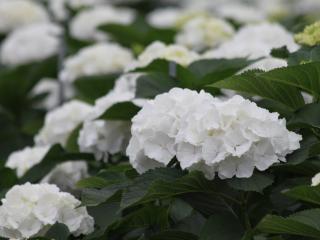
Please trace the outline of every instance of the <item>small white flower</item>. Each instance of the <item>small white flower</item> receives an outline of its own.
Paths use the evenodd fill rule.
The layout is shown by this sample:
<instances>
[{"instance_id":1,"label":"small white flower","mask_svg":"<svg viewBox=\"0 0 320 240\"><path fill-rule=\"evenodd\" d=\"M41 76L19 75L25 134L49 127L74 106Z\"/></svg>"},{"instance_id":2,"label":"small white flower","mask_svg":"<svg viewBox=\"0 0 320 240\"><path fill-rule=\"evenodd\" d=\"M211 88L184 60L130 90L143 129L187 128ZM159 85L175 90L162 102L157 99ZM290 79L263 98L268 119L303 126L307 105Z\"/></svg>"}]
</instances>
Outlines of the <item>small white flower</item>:
<instances>
[{"instance_id":1,"label":"small white flower","mask_svg":"<svg viewBox=\"0 0 320 240\"><path fill-rule=\"evenodd\" d=\"M27 147L22 150L11 153L6 163L6 167L17 170L16 171L18 177L22 177L27 171L35 165L41 162L41 161L47 153L50 147L46 146L37 146L35 147Z\"/></svg>"},{"instance_id":2,"label":"small white flower","mask_svg":"<svg viewBox=\"0 0 320 240\"><path fill-rule=\"evenodd\" d=\"M102 6L97 6L87 10L82 11L71 20L70 27L70 31L72 36L77 39L82 40L93 40L100 41L107 40L108 38L107 34L97 29L101 25L110 23L125 24L130 24L134 20L135 14L132 10L124 8L117 8L107 5Z\"/></svg>"},{"instance_id":3,"label":"small white flower","mask_svg":"<svg viewBox=\"0 0 320 240\"><path fill-rule=\"evenodd\" d=\"M102 43L94 45L82 49L75 55L70 57L65 60L64 67L60 75L62 80L66 82L72 82L77 78L86 76L107 74L121 72L130 64L133 62L133 55L130 50L113 43Z\"/></svg>"},{"instance_id":4,"label":"small white flower","mask_svg":"<svg viewBox=\"0 0 320 240\"><path fill-rule=\"evenodd\" d=\"M162 42L156 41L149 45L139 56L136 62L135 62L128 67L127 70L133 70L133 69L146 66L156 59L162 59L170 61L173 61L181 65L186 66L193 62L194 61L196 61L199 57L197 53L189 50L183 46L179 45L166 45Z\"/></svg>"},{"instance_id":5,"label":"small white flower","mask_svg":"<svg viewBox=\"0 0 320 240\"><path fill-rule=\"evenodd\" d=\"M44 125L40 131L35 137L35 141L37 145L51 145L59 143L62 145L65 145L68 138L74 129L86 119L92 111L92 107L86 103L75 100L66 103L60 107L48 112L46 116Z\"/></svg>"},{"instance_id":6,"label":"small white flower","mask_svg":"<svg viewBox=\"0 0 320 240\"><path fill-rule=\"evenodd\" d=\"M7 1L0 1L0 33L6 33L16 29L30 24L36 23L49 22L49 16L45 9L42 5L36 3L36 2L28 0L11 0Z\"/></svg>"},{"instance_id":7,"label":"small white flower","mask_svg":"<svg viewBox=\"0 0 320 240\"><path fill-rule=\"evenodd\" d=\"M14 31L5 39L1 48L1 60L3 64L10 65L18 65L25 64L37 61L40 61L57 54L59 47L60 43L59 36L63 30L60 27L54 24L46 23L39 23L20 28Z\"/></svg>"},{"instance_id":8,"label":"small white flower","mask_svg":"<svg viewBox=\"0 0 320 240\"><path fill-rule=\"evenodd\" d=\"M109 154L124 153L131 136L130 131L131 123L128 121L114 121L94 120L97 118L113 105L120 102L129 101L133 101L138 105L143 104L144 100L134 101L136 80L141 75L137 74L125 74L119 78L116 82L114 89L105 96L97 99L89 120L85 121L79 135L78 142L81 152L86 152L93 153L97 160L101 160L108 161Z\"/></svg>"},{"instance_id":9,"label":"small white flower","mask_svg":"<svg viewBox=\"0 0 320 240\"><path fill-rule=\"evenodd\" d=\"M285 119L279 119L278 113L271 113L265 109L259 108L256 104L237 95L226 101L218 99L203 91L199 93L186 89L173 88L169 93L162 94L145 104L140 112L133 118L131 131L132 135L127 151L131 165L141 173L153 168L167 165L175 156L183 169L203 171L207 178L212 179L216 172L221 179L235 177L243 178L252 176L255 167L262 172L275 163L285 160L285 156L300 147L301 136L287 130Z\"/></svg>"},{"instance_id":10,"label":"small white flower","mask_svg":"<svg viewBox=\"0 0 320 240\"><path fill-rule=\"evenodd\" d=\"M186 23L183 27L181 32L177 35L176 40L177 43L185 46L189 48L194 50L199 51L209 48L215 47L220 44L231 38L234 33L234 30L231 24L223 20L210 17L198 17L192 19Z\"/></svg>"},{"instance_id":11,"label":"small white flower","mask_svg":"<svg viewBox=\"0 0 320 240\"><path fill-rule=\"evenodd\" d=\"M311 186L318 186L320 183L320 173L316 174L312 179L312 183Z\"/></svg>"},{"instance_id":12,"label":"small white flower","mask_svg":"<svg viewBox=\"0 0 320 240\"><path fill-rule=\"evenodd\" d=\"M245 26L238 31L231 40L224 43L219 47L215 49L211 50L204 54L204 58L242 58L247 57L251 59L270 56L270 52L273 48L277 48L281 47L286 46L290 52L296 51L300 47L295 42L292 34L290 33L280 25L275 23L263 23L259 24L253 24Z\"/></svg>"},{"instance_id":13,"label":"small white flower","mask_svg":"<svg viewBox=\"0 0 320 240\"><path fill-rule=\"evenodd\" d=\"M62 192L55 185L43 184L33 184L27 183L23 185L16 185L8 191L4 199L2 199L2 205L0 208L0 236L5 238L24 239L44 235L49 228L56 223L61 223L66 225L71 233L75 236L78 236L82 234L90 234L93 230L94 222L93 218L89 216L85 207L80 207L81 202L68 193Z\"/></svg>"}]
</instances>

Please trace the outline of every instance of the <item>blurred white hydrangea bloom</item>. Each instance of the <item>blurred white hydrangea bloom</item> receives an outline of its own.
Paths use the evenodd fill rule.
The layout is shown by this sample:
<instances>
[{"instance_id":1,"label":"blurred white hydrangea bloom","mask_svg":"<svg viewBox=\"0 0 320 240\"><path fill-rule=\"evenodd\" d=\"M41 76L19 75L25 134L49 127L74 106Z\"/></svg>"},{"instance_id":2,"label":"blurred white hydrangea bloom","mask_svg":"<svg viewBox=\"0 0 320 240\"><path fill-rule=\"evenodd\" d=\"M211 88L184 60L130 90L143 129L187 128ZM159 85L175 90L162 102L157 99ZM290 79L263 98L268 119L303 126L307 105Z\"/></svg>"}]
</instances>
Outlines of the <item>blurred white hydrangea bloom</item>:
<instances>
[{"instance_id":1,"label":"blurred white hydrangea bloom","mask_svg":"<svg viewBox=\"0 0 320 240\"><path fill-rule=\"evenodd\" d=\"M47 95L36 105L39 107L44 108L48 110L50 110L58 106L59 104L60 93L60 88L58 80L55 79L45 78L41 80L37 84L33 89L31 94L34 96L45 94Z\"/></svg>"},{"instance_id":2,"label":"blurred white hydrangea bloom","mask_svg":"<svg viewBox=\"0 0 320 240\"><path fill-rule=\"evenodd\" d=\"M156 41L151 44L139 55L137 60L128 66L127 70L132 70L141 67L145 67L153 61L157 59L162 59L175 62L183 66L186 66L195 61L199 59L199 55L195 52L190 50L183 46L175 44L170 45L166 45L160 41Z\"/></svg>"},{"instance_id":3,"label":"blurred white hydrangea bloom","mask_svg":"<svg viewBox=\"0 0 320 240\"><path fill-rule=\"evenodd\" d=\"M274 23L262 23L260 24L251 24L243 27L236 33L232 39L224 43L219 47L215 49L211 50L204 54L204 58L227 58L248 57L252 59L269 56L272 49L281 47L286 46L290 52L296 51L300 47L295 42L292 34L288 32L285 28L278 24Z\"/></svg>"},{"instance_id":4,"label":"blurred white hydrangea bloom","mask_svg":"<svg viewBox=\"0 0 320 240\"><path fill-rule=\"evenodd\" d=\"M6 33L29 24L46 22L49 21L49 16L44 7L34 1L28 0L2 0L0 3L0 33Z\"/></svg>"},{"instance_id":5,"label":"blurred white hydrangea bloom","mask_svg":"<svg viewBox=\"0 0 320 240\"><path fill-rule=\"evenodd\" d=\"M232 2L227 2L224 4L222 4L215 9L217 15L223 18L226 18L231 19L239 23L249 23L260 22L265 21L267 17L264 12L260 10L260 9L253 5L250 5L244 4L240 2L236 3Z\"/></svg>"},{"instance_id":6,"label":"blurred white hydrangea bloom","mask_svg":"<svg viewBox=\"0 0 320 240\"><path fill-rule=\"evenodd\" d=\"M89 216L85 207L80 207L81 202L68 193L60 192L59 188L54 185L44 184L33 184L27 183L23 185L16 185L7 192L5 197L2 201L2 205L0 208L0 237L19 239L25 239L37 236L43 236L50 227L56 223L61 223L66 225L71 233L75 236L91 233L94 229L94 219L90 216Z\"/></svg>"},{"instance_id":7,"label":"blurred white hydrangea bloom","mask_svg":"<svg viewBox=\"0 0 320 240\"><path fill-rule=\"evenodd\" d=\"M147 20L150 25L154 27L163 28L169 28L176 27L178 20L182 10L178 8L160 8L153 11L147 15Z\"/></svg>"},{"instance_id":8,"label":"blurred white hydrangea bloom","mask_svg":"<svg viewBox=\"0 0 320 240\"><path fill-rule=\"evenodd\" d=\"M312 186L318 186L320 183L320 173L316 174L312 179L311 187Z\"/></svg>"},{"instance_id":9,"label":"blurred white hydrangea bloom","mask_svg":"<svg viewBox=\"0 0 320 240\"><path fill-rule=\"evenodd\" d=\"M125 68L134 61L133 55L130 50L121 46L117 44L109 43L100 43L82 49L75 55L71 56L65 60L64 67L60 75L62 81L67 82L72 82L76 79L80 77L94 75L99 75L120 72L124 71Z\"/></svg>"},{"instance_id":10,"label":"blurred white hydrangea bloom","mask_svg":"<svg viewBox=\"0 0 320 240\"><path fill-rule=\"evenodd\" d=\"M16 170L17 175L18 177L22 177L27 171L35 165L41 162L41 161L47 153L50 147L48 146L37 146L35 147L27 147L22 150L11 153L5 165L9 168Z\"/></svg>"},{"instance_id":11,"label":"blurred white hydrangea bloom","mask_svg":"<svg viewBox=\"0 0 320 240\"><path fill-rule=\"evenodd\" d=\"M6 65L12 65L12 66L30 63L36 61L40 61L57 54L59 47L60 43L59 36L63 30L59 26L49 23L39 23L20 28L12 32L4 41L1 47L1 62Z\"/></svg>"},{"instance_id":12,"label":"blurred white hydrangea bloom","mask_svg":"<svg viewBox=\"0 0 320 240\"><path fill-rule=\"evenodd\" d=\"M73 130L86 119L88 118L92 110L91 106L83 102L77 100L73 100L47 113L44 125L40 131L35 137L35 143L42 146L45 145L51 145L59 143L64 146Z\"/></svg>"},{"instance_id":13,"label":"blurred white hydrangea bloom","mask_svg":"<svg viewBox=\"0 0 320 240\"><path fill-rule=\"evenodd\" d=\"M145 104L141 111L132 119L131 138L127 151L132 166L140 173L161 166L166 166L175 156L183 169L202 171L208 179L212 179L216 173L221 179L234 177L245 178L252 176L255 167L262 172L274 164L285 160L285 156L300 147L301 136L287 130L285 119L279 119L279 113L271 113L265 109L259 108L256 104L237 95L226 101L222 101L203 91L199 93L186 89L173 88L169 93L162 94Z\"/></svg>"},{"instance_id":14,"label":"blurred white hydrangea bloom","mask_svg":"<svg viewBox=\"0 0 320 240\"><path fill-rule=\"evenodd\" d=\"M176 37L176 42L189 48L194 50L199 51L209 48L215 47L231 38L234 33L234 29L233 29L232 25L225 21L224 20L211 17L198 17L192 19L186 23Z\"/></svg>"},{"instance_id":15,"label":"blurred white hydrangea bloom","mask_svg":"<svg viewBox=\"0 0 320 240\"><path fill-rule=\"evenodd\" d=\"M93 153L97 160L101 160L108 161L109 154L124 153L131 136L130 131L131 123L128 121L116 121L94 120L98 117L114 104L127 101L133 101L138 105L144 100L136 101L134 100L135 94L136 79L141 75L137 74L125 74L119 78L116 82L114 89L105 96L97 99L92 113L90 115L90 120L85 121L79 135L78 142L81 152Z\"/></svg>"},{"instance_id":16,"label":"blurred white hydrangea bloom","mask_svg":"<svg viewBox=\"0 0 320 240\"><path fill-rule=\"evenodd\" d=\"M107 40L108 38L107 34L97 29L101 25L109 23L126 24L130 24L134 19L135 15L134 11L129 9L123 8L117 8L106 5L102 5L104 6L99 6L89 9L82 11L71 20L70 25L70 32L73 37L80 40L93 40L100 41Z\"/></svg>"}]
</instances>

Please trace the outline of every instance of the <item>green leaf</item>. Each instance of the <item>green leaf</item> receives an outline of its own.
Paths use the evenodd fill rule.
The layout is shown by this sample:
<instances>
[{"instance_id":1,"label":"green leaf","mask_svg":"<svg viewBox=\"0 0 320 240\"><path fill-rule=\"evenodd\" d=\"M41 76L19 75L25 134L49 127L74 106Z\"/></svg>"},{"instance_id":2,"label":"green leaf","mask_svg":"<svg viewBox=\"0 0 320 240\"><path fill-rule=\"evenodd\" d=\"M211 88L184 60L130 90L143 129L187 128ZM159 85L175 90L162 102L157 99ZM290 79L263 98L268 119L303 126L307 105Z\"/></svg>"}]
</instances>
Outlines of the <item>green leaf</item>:
<instances>
[{"instance_id":1,"label":"green leaf","mask_svg":"<svg viewBox=\"0 0 320 240\"><path fill-rule=\"evenodd\" d=\"M57 223L51 227L46 234L45 237L49 239L62 240L67 240L70 234L68 227L66 225L59 223Z\"/></svg>"},{"instance_id":2,"label":"green leaf","mask_svg":"<svg viewBox=\"0 0 320 240\"><path fill-rule=\"evenodd\" d=\"M140 107L136 106L134 103L130 102L121 102L115 104L106 110L99 118L99 119L108 120L120 120L129 121L140 111Z\"/></svg>"},{"instance_id":3,"label":"green leaf","mask_svg":"<svg viewBox=\"0 0 320 240\"><path fill-rule=\"evenodd\" d=\"M200 235L200 239L198 240L210 240L214 239L225 240L239 240L243 237L244 231L238 219L233 215L226 213L220 213L212 216L208 219Z\"/></svg>"},{"instance_id":4,"label":"green leaf","mask_svg":"<svg viewBox=\"0 0 320 240\"><path fill-rule=\"evenodd\" d=\"M83 126L83 124L80 124L79 126L74 129L68 138L67 141L65 148L67 151L72 152L80 152L78 142L79 135L81 130Z\"/></svg>"},{"instance_id":5,"label":"green leaf","mask_svg":"<svg viewBox=\"0 0 320 240\"><path fill-rule=\"evenodd\" d=\"M115 73L113 74L99 75L82 77L75 80L74 85L77 91L81 98L90 102L94 102L96 99L101 97L105 95L112 89L113 89L116 79L118 78L120 74L119 73Z\"/></svg>"},{"instance_id":6,"label":"green leaf","mask_svg":"<svg viewBox=\"0 0 320 240\"><path fill-rule=\"evenodd\" d=\"M320 46L316 46L314 47L303 47L298 50L290 55L288 59L288 65L297 65L310 62L319 62L320 60Z\"/></svg>"},{"instance_id":7,"label":"green leaf","mask_svg":"<svg viewBox=\"0 0 320 240\"><path fill-rule=\"evenodd\" d=\"M264 74L268 74L260 71L249 71L239 75L237 75L219 82L209 85L213 87L229 89L250 94L255 96L259 96L279 102L287 106L289 109L294 110L304 105L304 101L300 92L294 87L289 86L282 83L276 82L269 79L263 77Z\"/></svg>"},{"instance_id":8,"label":"green leaf","mask_svg":"<svg viewBox=\"0 0 320 240\"><path fill-rule=\"evenodd\" d=\"M320 237L320 227L319 223L320 213L320 209L313 209L299 212L286 218L281 217L272 215L268 215L261 221L257 227L260 231L268 233L277 234L285 234L301 236L314 238L319 239Z\"/></svg>"},{"instance_id":9,"label":"green leaf","mask_svg":"<svg viewBox=\"0 0 320 240\"><path fill-rule=\"evenodd\" d=\"M209 59L201 60L194 62L188 66L188 70L194 75L194 85L199 87L214 83L229 77L235 74L249 65L255 62L257 60L248 60L244 58L236 58L234 59Z\"/></svg>"},{"instance_id":10,"label":"green leaf","mask_svg":"<svg viewBox=\"0 0 320 240\"><path fill-rule=\"evenodd\" d=\"M179 82L176 80L170 77L167 74L152 72L141 76L137 79L136 92L136 97L139 98L154 98L156 95L167 92L171 89L179 86Z\"/></svg>"},{"instance_id":11,"label":"green leaf","mask_svg":"<svg viewBox=\"0 0 320 240\"><path fill-rule=\"evenodd\" d=\"M263 189L273 184L273 177L261 174L262 173L255 173L252 177L248 178L235 178L227 180L228 185L233 188L238 190L245 191L252 191L262 193Z\"/></svg>"},{"instance_id":12,"label":"green leaf","mask_svg":"<svg viewBox=\"0 0 320 240\"><path fill-rule=\"evenodd\" d=\"M80 188L101 188L105 187L108 183L104 178L98 177L93 176L93 177L86 178L81 180L77 182L77 187Z\"/></svg>"},{"instance_id":13,"label":"green leaf","mask_svg":"<svg viewBox=\"0 0 320 240\"><path fill-rule=\"evenodd\" d=\"M287 196L295 199L300 200L311 203L320 205L320 186L312 187L314 186L297 186L299 187L291 188L293 189L283 191L283 194Z\"/></svg>"},{"instance_id":14,"label":"green leaf","mask_svg":"<svg viewBox=\"0 0 320 240\"><path fill-rule=\"evenodd\" d=\"M271 52L271 56L272 56L276 58L278 58L285 59L289 57L290 53L287 48L287 46L282 46L284 47L276 48L272 49Z\"/></svg>"},{"instance_id":15,"label":"green leaf","mask_svg":"<svg viewBox=\"0 0 320 240\"><path fill-rule=\"evenodd\" d=\"M320 104L318 103L312 103L304 106L296 111L288 123L289 126L296 127L309 127L320 128Z\"/></svg>"},{"instance_id":16,"label":"green leaf","mask_svg":"<svg viewBox=\"0 0 320 240\"><path fill-rule=\"evenodd\" d=\"M18 180L16 174L14 170L7 168L1 168L0 171L0 177L1 175L0 182L0 188L1 190L9 188L16 184L17 184Z\"/></svg>"},{"instance_id":17,"label":"green leaf","mask_svg":"<svg viewBox=\"0 0 320 240\"><path fill-rule=\"evenodd\" d=\"M179 231L173 230L166 230L168 231L161 232L152 236L150 239L151 240L188 240L197 240L198 238L197 236L191 233Z\"/></svg>"},{"instance_id":18,"label":"green leaf","mask_svg":"<svg viewBox=\"0 0 320 240\"><path fill-rule=\"evenodd\" d=\"M177 222L187 217L192 214L193 209L189 204L184 201L180 199L175 199L170 206L170 215L173 220Z\"/></svg>"}]
</instances>

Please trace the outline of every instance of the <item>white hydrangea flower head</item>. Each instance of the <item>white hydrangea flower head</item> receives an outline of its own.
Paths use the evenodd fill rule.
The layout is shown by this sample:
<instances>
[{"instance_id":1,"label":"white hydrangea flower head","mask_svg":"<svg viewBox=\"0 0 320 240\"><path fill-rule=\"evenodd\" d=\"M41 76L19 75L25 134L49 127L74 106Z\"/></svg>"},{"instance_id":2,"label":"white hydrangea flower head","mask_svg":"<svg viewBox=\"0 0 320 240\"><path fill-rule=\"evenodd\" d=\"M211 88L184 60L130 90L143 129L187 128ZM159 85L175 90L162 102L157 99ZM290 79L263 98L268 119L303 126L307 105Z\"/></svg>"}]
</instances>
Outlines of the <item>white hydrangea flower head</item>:
<instances>
[{"instance_id":1,"label":"white hydrangea flower head","mask_svg":"<svg viewBox=\"0 0 320 240\"><path fill-rule=\"evenodd\" d=\"M68 193L62 192L55 185L45 184L33 184L27 183L23 185L16 185L8 191L0 207L0 237L19 239L25 239L37 236L43 236L50 227L56 223L61 223L66 225L71 233L75 236L78 236L82 234L90 234L93 230L94 222L93 218L89 216L85 207L80 207L81 202Z\"/></svg>"},{"instance_id":2,"label":"white hydrangea flower head","mask_svg":"<svg viewBox=\"0 0 320 240\"><path fill-rule=\"evenodd\" d=\"M59 143L64 146L73 130L86 119L88 118L92 110L92 106L77 100L73 100L47 113L44 125L40 131L35 137L35 141L37 145L51 145Z\"/></svg>"},{"instance_id":3,"label":"white hydrangea flower head","mask_svg":"<svg viewBox=\"0 0 320 240\"><path fill-rule=\"evenodd\" d=\"M223 20L211 17L197 17L187 22L183 27L180 33L176 37L176 42L193 50L200 51L208 48L212 48L217 46L231 38L234 33L234 30L231 24Z\"/></svg>"},{"instance_id":4,"label":"white hydrangea flower head","mask_svg":"<svg viewBox=\"0 0 320 240\"><path fill-rule=\"evenodd\" d=\"M14 66L43 60L56 54L57 54L59 48L60 42L59 37L63 30L58 26L54 24L48 23L39 23L20 28L14 31L5 39L1 47L1 62L6 65Z\"/></svg>"},{"instance_id":5,"label":"white hydrangea flower head","mask_svg":"<svg viewBox=\"0 0 320 240\"><path fill-rule=\"evenodd\" d=\"M160 8L153 11L147 15L147 20L150 25L154 27L161 28L170 28L175 27L178 21L178 19L182 11L181 9L177 8Z\"/></svg>"},{"instance_id":6,"label":"white hydrangea flower head","mask_svg":"<svg viewBox=\"0 0 320 240\"><path fill-rule=\"evenodd\" d=\"M146 66L156 59L162 59L175 62L183 66L187 66L194 61L198 60L199 56L197 53L190 50L183 46L175 44L170 45L166 45L160 41L156 41L149 45L138 57L137 61L133 62L132 64L128 66L127 70L133 70L133 69Z\"/></svg>"},{"instance_id":7,"label":"white hydrangea flower head","mask_svg":"<svg viewBox=\"0 0 320 240\"><path fill-rule=\"evenodd\" d=\"M31 24L36 23L41 23L49 21L49 16L45 8L41 5L33 1L29 0L12 0L8 1L2 0L0 3L0 33L7 33L18 28Z\"/></svg>"},{"instance_id":8,"label":"white hydrangea flower head","mask_svg":"<svg viewBox=\"0 0 320 240\"><path fill-rule=\"evenodd\" d=\"M62 191L68 192L72 191L76 189L76 183L82 179L83 179L89 176L88 173L88 167L86 162L84 161L68 161L70 162L65 162L58 165L46 176L41 180L41 183L48 183L57 185Z\"/></svg>"},{"instance_id":9,"label":"white hydrangea flower head","mask_svg":"<svg viewBox=\"0 0 320 240\"><path fill-rule=\"evenodd\" d=\"M316 174L312 179L311 187L312 186L318 186L320 183L320 173Z\"/></svg>"},{"instance_id":10,"label":"white hydrangea flower head","mask_svg":"<svg viewBox=\"0 0 320 240\"><path fill-rule=\"evenodd\" d=\"M211 50L204 54L204 58L230 58L247 57L251 59L270 56L270 53L273 48L277 48L281 47L286 46L291 53L299 49L299 46L295 42L292 34L288 32L285 28L280 25L276 23L262 23L260 24L251 24L243 27L236 33L232 39L224 43L219 47L215 49Z\"/></svg>"},{"instance_id":11,"label":"white hydrangea flower head","mask_svg":"<svg viewBox=\"0 0 320 240\"><path fill-rule=\"evenodd\" d=\"M203 91L199 93L186 89L174 88L167 93L161 94L144 105L141 111L133 118L131 131L132 135L127 151L131 165L141 173L153 168L167 165L175 156L183 169L203 171L207 178L211 179L217 174L221 179L234 177L244 178L251 177L255 168L261 171L265 170L275 163L285 161L285 156L300 147L301 136L287 130L285 119L279 119L279 114L270 112L263 108L259 108L256 104L237 95L226 101L221 100Z\"/></svg>"},{"instance_id":12,"label":"white hydrangea flower head","mask_svg":"<svg viewBox=\"0 0 320 240\"><path fill-rule=\"evenodd\" d=\"M218 7L215 10L218 16L225 18L231 19L239 23L255 23L264 21L267 17L263 11L256 7L251 5L241 4L240 2L236 3L232 2L230 3L222 4Z\"/></svg>"},{"instance_id":13,"label":"white hydrangea flower head","mask_svg":"<svg viewBox=\"0 0 320 240\"><path fill-rule=\"evenodd\" d=\"M50 110L58 106L59 104L60 92L59 94L60 89L59 82L55 79L45 78L41 80L40 80L38 84L34 87L32 91L32 95L35 96L43 94L47 94L47 96L36 106L38 106L45 109Z\"/></svg>"},{"instance_id":14,"label":"white hydrangea flower head","mask_svg":"<svg viewBox=\"0 0 320 240\"><path fill-rule=\"evenodd\" d=\"M124 8L117 8L106 5L101 6L97 6L80 12L71 20L70 25L70 30L71 36L77 39L82 40L88 40L103 41L108 39L107 34L97 29L100 25L111 23L124 24L124 25L129 24L134 21L135 14L132 10Z\"/></svg>"},{"instance_id":15,"label":"white hydrangea flower head","mask_svg":"<svg viewBox=\"0 0 320 240\"><path fill-rule=\"evenodd\" d=\"M110 154L124 153L131 136L130 131L131 123L128 121L116 121L94 120L102 115L105 111L113 105L120 102L131 101L138 105L143 104L143 100L138 101L138 103L134 100L136 80L141 74L134 74L130 73L122 76L117 80L114 89L105 96L97 99L92 113L89 120L85 121L84 125L79 134L78 143L81 152L93 153L98 161L102 159L107 162Z\"/></svg>"},{"instance_id":16,"label":"white hydrangea flower head","mask_svg":"<svg viewBox=\"0 0 320 240\"><path fill-rule=\"evenodd\" d=\"M134 61L132 52L128 49L121 46L117 44L111 43L100 43L81 49L77 54L66 59L64 64L64 68L60 74L62 81L68 82L72 82L76 79L80 77L88 76L93 75L99 75L120 72L124 71L126 67Z\"/></svg>"},{"instance_id":17,"label":"white hydrangea flower head","mask_svg":"<svg viewBox=\"0 0 320 240\"><path fill-rule=\"evenodd\" d=\"M35 165L41 162L42 159L44 158L48 151L50 147L48 146L38 146L34 147L27 147L22 150L11 153L5 165L7 167L16 170L17 175L18 177L22 177L27 171Z\"/></svg>"}]
</instances>

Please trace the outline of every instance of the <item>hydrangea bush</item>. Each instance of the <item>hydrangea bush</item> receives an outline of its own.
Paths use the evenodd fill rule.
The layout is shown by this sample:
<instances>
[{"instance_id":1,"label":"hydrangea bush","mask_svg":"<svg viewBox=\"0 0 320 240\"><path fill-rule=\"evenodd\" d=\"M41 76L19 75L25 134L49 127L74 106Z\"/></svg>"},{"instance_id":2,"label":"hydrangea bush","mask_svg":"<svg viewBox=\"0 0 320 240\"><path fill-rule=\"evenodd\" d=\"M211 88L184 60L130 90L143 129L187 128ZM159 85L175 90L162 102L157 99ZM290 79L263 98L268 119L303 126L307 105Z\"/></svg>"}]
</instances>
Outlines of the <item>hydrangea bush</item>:
<instances>
[{"instance_id":1,"label":"hydrangea bush","mask_svg":"<svg viewBox=\"0 0 320 240\"><path fill-rule=\"evenodd\" d=\"M146 240L295 240L320 239L320 105L320 0L273 0L268 2L239 0L163 0L159 1L135 0L0 0L0 197L0 239L71 240L75 239Z\"/></svg>"}]
</instances>

